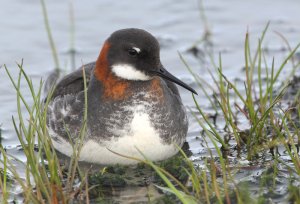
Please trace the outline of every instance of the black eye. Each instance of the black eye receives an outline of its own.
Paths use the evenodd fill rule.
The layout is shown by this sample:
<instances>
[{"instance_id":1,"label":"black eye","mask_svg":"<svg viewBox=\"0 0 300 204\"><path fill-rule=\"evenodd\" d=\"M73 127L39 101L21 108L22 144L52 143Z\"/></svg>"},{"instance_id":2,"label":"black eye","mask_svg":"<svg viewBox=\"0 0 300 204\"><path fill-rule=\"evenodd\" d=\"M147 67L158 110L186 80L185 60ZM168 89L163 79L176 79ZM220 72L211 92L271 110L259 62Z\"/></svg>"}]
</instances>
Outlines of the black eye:
<instances>
[{"instance_id":1,"label":"black eye","mask_svg":"<svg viewBox=\"0 0 300 204\"><path fill-rule=\"evenodd\" d=\"M131 48L128 50L128 54L131 56L137 56L138 55L138 51L135 49Z\"/></svg>"}]
</instances>

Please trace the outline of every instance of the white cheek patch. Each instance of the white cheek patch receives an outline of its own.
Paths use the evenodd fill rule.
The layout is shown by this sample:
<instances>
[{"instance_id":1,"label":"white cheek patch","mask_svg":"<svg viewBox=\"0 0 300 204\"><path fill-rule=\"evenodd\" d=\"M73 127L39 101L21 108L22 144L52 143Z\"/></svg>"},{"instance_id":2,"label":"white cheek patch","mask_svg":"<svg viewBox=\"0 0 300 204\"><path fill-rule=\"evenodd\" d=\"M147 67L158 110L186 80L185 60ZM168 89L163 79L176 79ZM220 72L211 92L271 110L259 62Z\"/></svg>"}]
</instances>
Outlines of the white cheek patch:
<instances>
[{"instance_id":1,"label":"white cheek patch","mask_svg":"<svg viewBox=\"0 0 300 204\"><path fill-rule=\"evenodd\" d=\"M131 65L127 64L117 64L112 66L112 72L117 76L124 79L131 80L139 80L146 81L152 79L150 78L152 77L148 76L141 71L136 69L136 68Z\"/></svg>"},{"instance_id":2,"label":"white cheek patch","mask_svg":"<svg viewBox=\"0 0 300 204\"><path fill-rule=\"evenodd\" d=\"M140 48L134 47L131 48L133 49L138 53L142 52L141 51Z\"/></svg>"}]
</instances>

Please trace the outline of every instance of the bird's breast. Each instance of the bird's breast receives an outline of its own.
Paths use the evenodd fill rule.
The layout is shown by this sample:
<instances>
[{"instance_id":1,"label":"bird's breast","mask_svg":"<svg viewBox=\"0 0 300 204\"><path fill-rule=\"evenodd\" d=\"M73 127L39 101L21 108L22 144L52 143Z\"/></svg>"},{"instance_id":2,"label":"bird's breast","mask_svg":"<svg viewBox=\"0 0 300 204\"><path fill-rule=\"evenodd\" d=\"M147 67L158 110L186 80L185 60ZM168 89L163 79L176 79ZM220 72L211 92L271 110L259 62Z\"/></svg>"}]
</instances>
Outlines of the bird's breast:
<instances>
[{"instance_id":1,"label":"bird's breast","mask_svg":"<svg viewBox=\"0 0 300 204\"><path fill-rule=\"evenodd\" d=\"M179 135L167 129L162 131L161 126L156 125L163 122L163 114L155 113L154 109L155 105L148 102L138 103L138 104L127 106L123 106L123 111L113 113L105 125L108 129L111 137L104 141L102 137L100 143L96 141L98 139L89 139L84 145L81 154L81 159L88 160L92 162L104 163L108 164L115 163L127 164L136 163L136 161L125 158L117 154L142 159L146 158L155 161L165 159L173 155L178 151L177 147L182 145L183 139L178 143L167 143L164 139L164 133L169 132L167 136L171 138L176 137L176 139ZM123 124L123 127L120 128L119 124ZM96 156L91 158L90 155L94 155Z\"/></svg>"},{"instance_id":2,"label":"bird's breast","mask_svg":"<svg viewBox=\"0 0 300 204\"><path fill-rule=\"evenodd\" d=\"M107 135L110 135L109 140L114 140L114 139L127 136L132 141L139 142L137 141L143 142L147 139L155 136L160 137L160 131L156 128L155 124L160 123L162 116L156 102L153 101L151 102L144 100L144 101L136 99L128 102L123 102L120 104L110 108L113 110L104 110L105 114L104 118L102 119L103 125L106 129L108 131Z\"/></svg>"}]
</instances>

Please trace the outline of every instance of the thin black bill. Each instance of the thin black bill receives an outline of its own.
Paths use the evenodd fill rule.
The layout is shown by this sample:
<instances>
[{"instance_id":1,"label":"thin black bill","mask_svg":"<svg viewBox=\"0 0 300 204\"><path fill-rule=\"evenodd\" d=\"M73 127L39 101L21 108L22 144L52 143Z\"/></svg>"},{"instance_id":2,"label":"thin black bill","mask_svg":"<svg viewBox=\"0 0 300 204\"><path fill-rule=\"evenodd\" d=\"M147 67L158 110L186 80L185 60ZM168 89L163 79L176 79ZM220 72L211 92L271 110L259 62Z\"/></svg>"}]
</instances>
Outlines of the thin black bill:
<instances>
[{"instance_id":1,"label":"thin black bill","mask_svg":"<svg viewBox=\"0 0 300 204\"><path fill-rule=\"evenodd\" d=\"M179 79L174 76L165 69L162 66L160 69L156 71L152 71L152 73L159 76L164 78L177 84L188 90L197 95L197 92L192 88L185 83L183 82Z\"/></svg>"}]
</instances>

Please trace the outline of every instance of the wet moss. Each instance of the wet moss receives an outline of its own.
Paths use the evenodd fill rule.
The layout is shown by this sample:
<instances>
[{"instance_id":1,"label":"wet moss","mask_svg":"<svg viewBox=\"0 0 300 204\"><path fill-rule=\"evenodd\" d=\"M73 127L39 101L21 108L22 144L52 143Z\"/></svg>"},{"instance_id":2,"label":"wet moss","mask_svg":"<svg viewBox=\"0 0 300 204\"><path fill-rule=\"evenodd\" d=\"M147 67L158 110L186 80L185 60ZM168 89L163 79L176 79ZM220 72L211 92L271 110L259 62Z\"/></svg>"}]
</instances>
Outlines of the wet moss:
<instances>
[{"instance_id":1,"label":"wet moss","mask_svg":"<svg viewBox=\"0 0 300 204\"><path fill-rule=\"evenodd\" d=\"M123 188L126 186L126 182L124 178L120 175L111 173L104 173L100 172L98 173L94 173L89 175L88 178L89 193L89 197L92 199L99 198L104 198L111 195L114 189L117 188ZM102 201L106 204L107 202Z\"/></svg>"},{"instance_id":2,"label":"wet moss","mask_svg":"<svg viewBox=\"0 0 300 204\"><path fill-rule=\"evenodd\" d=\"M127 167L125 166L119 165L115 165L113 166L108 166L105 171L112 174L124 175L126 173Z\"/></svg>"},{"instance_id":3,"label":"wet moss","mask_svg":"<svg viewBox=\"0 0 300 204\"><path fill-rule=\"evenodd\" d=\"M89 175L88 180L89 185L92 186L109 187L124 187L126 186L126 182L122 175L111 173L103 173L99 172L101 173L96 173Z\"/></svg>"},{"instance_id":4,"label":"wet moss","mask_svg":"<svg viewBox=\"0 0 300 204\"><path fill-rule=\"evenodd\" d=\"M189 168L187 163L185 159L182 155L177 155L167 160L157 163L158 166L165 170L173 176L182 183L185 183L187 180L189 176L187 173L186 169L188 169ZM164 182L157 173L156 175L155 173L155 181L160 185L164 184Z\"/></svg>"},{"instance_id":5,"label":"wet moss","mask_svg":"<svg viewBox=\"0 0 300 204\"><path fill-rule=\"evenodd\" d=\"M90 187L89 194L90 198L100 198L98 197L106 198L110 195L117 189L132 187L136 186L143 187L151 185L149 184L154 184L162 186L166 186L164 182L159 176L150 166L143 163L140 163L134 166L126 166L118 165L108 166L100 169L96 172L89 173L88 178L88 186ZM184 169L188 167L184 157L179 154L169 159L155 164L168 172L178 180L183 183L187 181L188 175ZM175 196L165 195L152 203L174 203ZM103 200L100 202L107 203L107 200Z\"/></svg>"}]
</instances>

